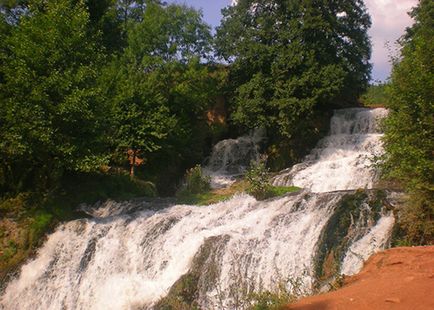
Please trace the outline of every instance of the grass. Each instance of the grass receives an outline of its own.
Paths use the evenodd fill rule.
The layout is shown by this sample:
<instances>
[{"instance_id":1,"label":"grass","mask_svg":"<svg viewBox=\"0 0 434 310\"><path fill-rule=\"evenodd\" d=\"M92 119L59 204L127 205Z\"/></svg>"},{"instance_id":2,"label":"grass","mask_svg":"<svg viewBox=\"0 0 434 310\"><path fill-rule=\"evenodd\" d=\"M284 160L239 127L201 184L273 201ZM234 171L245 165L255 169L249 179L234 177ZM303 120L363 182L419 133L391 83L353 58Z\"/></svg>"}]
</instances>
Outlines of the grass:
<instances>
[{"instance_id":1,"label":"grass","mask_svg":"<svg viewBox=\"0 0 434 310\"><path fill-rule=\"evenodd\" d=\"M238 181L233 184L230 187L222 189L215 189L211 190L201 193L191 193L187 191L182 191L177 194L177 202L181 204L200 205L208 205L216 203L227 200L234 195L245 191L247 187L247 182L243 181Z\"/></svg>"},{"instance_id":2,"label":"grass","mask_svg":"<svg viewBox=\"0 0 434 310\"><path fill-rule=\"evenodd\" d=\"M246 192L249 186L247 181L243 180L236 182L231 186L227 188L210 190L206 192L194 194L187 192L180 192L177 196L177 202L181 204L198 205L202 206L216 203L230 199L233 196L238 193ZM288 187L284 186L270 186L266 199L282 196L286 194L296 192L300 190L300 188L293 186Z\"/></svg>"},{"instance_id":3,"label":"grass","mask_svg":"<svg viewBox=\"0 0 434 310\"><path fill-rule=\"evenodd\" d=\"M281 196L286 194L300 191L300 188L295 186L288 186L290 187L284 186L271 186L270 191L269 189L270 195L271 196L267 198L269 198Z\"/></svg>"}]
</instances>

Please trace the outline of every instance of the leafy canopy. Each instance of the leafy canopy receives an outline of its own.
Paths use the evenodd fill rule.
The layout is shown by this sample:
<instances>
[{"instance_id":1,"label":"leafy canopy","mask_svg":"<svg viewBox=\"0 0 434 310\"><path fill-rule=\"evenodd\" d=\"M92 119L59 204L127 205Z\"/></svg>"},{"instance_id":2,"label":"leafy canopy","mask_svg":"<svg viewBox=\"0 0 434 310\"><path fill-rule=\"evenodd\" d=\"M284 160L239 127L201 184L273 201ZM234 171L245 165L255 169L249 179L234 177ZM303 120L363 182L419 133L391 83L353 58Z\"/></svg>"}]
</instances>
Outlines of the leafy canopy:
<instances>
[{"instance_id":1,"label":"leafy canopy","mask_svg":"<svg viewBox=\"0 0 434 310\"><path fill-rule=\"evenodd\" d=\"M202 20L201 13L185 6L174 5L164 6L149 1L141 21L131 24L128 33L127 45L121 56L117 58L107 70L105 85L107 97L111 98L116 111L117 127L115 136L117 148L122 152L129 148L141 152L145 157L165 146L180 151L180 143L188 144L191 139L193 127L199 117L203 114L215 92L209 91L213 86L213 79L209 73L209 69L200 62L209 54L211 37L209 27Z\"/></svg>"},{"instance_id":2,"label":"leafy canopy","mask_svg":"<svg viewBox=\"0 0 434 310\"><path fill-rule=\"evenodd\" d=\"M432 57L434 53L434 2L422 0L417 8L413 10L411 15L415 18L415 24L407 30L407 35L401 39L401 57L395 61L391 78L390 94L391 98L388 104L390 115L386 122L385 148L387 152L386 159L386 168L390 175L403 180L407 183L409 189L421 189L434 191L434 139L434 65Z\"/></svg>"},{"instance_id":3,"label":"leafy canopy","mask_svg":"<svg viewBox=\"0 0 434 310\"><path fill-rule=\"evenodd\" d=\"M341 0L332 2L324 0L290 0L286 1L268 0L240 0L237 5L224 9L222 25L217 29L216 43L219 54L231 64L231 75L234 86L233 108L234 112L233 117L236 122L249 127L263 126L280 132L283 136L290 137L297 133L297 126L317 108L337 102L341 104L354 102L367 85L371 67L369 61L371 51L367 31L371 23L362 0Z\"/></svg>"},{"instance_id":4,"label":"leafy canopy","mask_svg":"<svg viewBox=\"0 0 434 310\"><path fill-rule=\"evenodd\" d=\"M29 6L30 14L21 17L19 26L12 29L10 35L5 38L6 46L2 46L0 60L2 64L1 69L0 100L1 110L0 151L4 171L12 171L13 166L23 167L11 173L10 178L25 177L47 178L61 171L92 170L99 166L105 159L105 153L103 149L106 124L106 108L96 81L99 65L104 59L103 54L95 43L95 38L88 30L89 16L82 1L59 0L46 2L37 0Z\"/></svg>"},{"instance_id":5,"label":"leafy canopy","mask_svg":"<svg viewBox=\"0 0 434 310\"><path fill-rule=\"evenodd\" d=\"M391 77L390 98L388 105L390 112L385 124L384 146L386 151L384 164L384 168L387 175L402 182L410 194L410 198L401 216L401 223L406 235L405 239L412 244L429 244L434 242L434 120L434 64L433 60L434 50L434 2L427 0L421 0L416 8L411 12L411 16L415 19L415 23L407 32L400 42L401 46L401 57L395 60Z\"/></svg>"}]
</instances>

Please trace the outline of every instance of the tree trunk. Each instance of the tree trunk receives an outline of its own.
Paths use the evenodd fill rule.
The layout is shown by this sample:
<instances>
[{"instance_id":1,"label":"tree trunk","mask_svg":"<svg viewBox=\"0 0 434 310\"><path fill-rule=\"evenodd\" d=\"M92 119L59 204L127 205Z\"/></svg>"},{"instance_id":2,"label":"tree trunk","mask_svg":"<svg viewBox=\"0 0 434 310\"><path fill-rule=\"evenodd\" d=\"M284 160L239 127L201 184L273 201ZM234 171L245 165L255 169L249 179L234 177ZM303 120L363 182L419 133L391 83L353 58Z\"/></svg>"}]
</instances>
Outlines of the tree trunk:
<instances>
[{"instance_id":1,"label":"tree trunk","mask_svg":"<svg viewBox=\"0 0 434 310\"><path fill-rule=\"evenodd\" d=\"M130 164L130 177L133 178L135 173L136 156L136 150L133 150L132 159L132 160Z\"/></svg>"}]
</instances>

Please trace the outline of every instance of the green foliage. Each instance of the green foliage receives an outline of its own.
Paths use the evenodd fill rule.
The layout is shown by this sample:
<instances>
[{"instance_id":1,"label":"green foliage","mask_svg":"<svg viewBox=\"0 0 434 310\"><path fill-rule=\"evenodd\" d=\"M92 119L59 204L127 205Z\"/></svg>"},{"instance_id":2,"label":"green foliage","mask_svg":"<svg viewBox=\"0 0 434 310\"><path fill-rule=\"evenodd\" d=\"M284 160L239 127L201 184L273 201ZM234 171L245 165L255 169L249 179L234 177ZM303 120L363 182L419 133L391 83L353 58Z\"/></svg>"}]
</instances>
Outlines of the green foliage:
<instances>
[{"instance_id":1,"label":"green foliage","mask_svg":"<svg viewBox=\"0 0 434 310\"><path fill-rule=\"evenodd\" d=\"M130 24L128 28L127 46L121 55L115 58L105 71L101 80L105 93L114 109L116 128L113 138L114 147L121 156L129 149L136 150L145 161L147 177L153 173L154 167L159 167L158 174L168 175L172 179L176 179L170 171L160 171L164 161L164 169L180 171L202 160L204 156L205 142L211 132L204 116L208 108L213 104L224 75L220 74L221 70L201 63L209 53L211 37L209 27L202 21L200 13L186 6L174 5L163 6L153 3L148 3L141 19Z\"/></svg>"},{"instance_id":2,"label":"green foliage","mask_svg":"<svg viewBox=\"0 0 434 310\"><path fill-rule=\"evenodd\" d=\"M48 230L49 228L53 226L53 215L46 211L45 210L41 211L38 210L36 214L31 217L29 226L28 227L28 237L27 244L31 245L39 244L42 238Z\"/></svg>"},{"instance_id":3,"label":"green foliage","mask_svg":"<svg viewBox=\"0 0 434 310\"><path fill-rule=\"evenodd\" d=\"M234 121L249 128L264 127L288 139L303 134L304 124L308 125L314 111L332 106L336 103L343 105L354 102L366 87L370 72L370 45L367 31L370 26L370 18L362 1L334 1L332 6L329 1L284 1L268 0L264 1L240 0L237 5L223 9L223 23L217 30L216 44L219 54L231 63L231 81L234 92L232 100Z\"/></svg>"},{"instance_id":4,"label":"green foliage","mask_svg":"<svg viewBox=\"0 0 434 310\"><path fill-rule=\"evenodd\" d=\"M185 169L202 160L215 134L205 116L224 84L225 72L219 67L204 64L210 54L210 27L203 22L201 13L183 5L164 5L157 1L108 0L50 1L35 0L31 1L8 1L0 6L0 192L16 192L27 190L44 190L54 187L64 173L79 172L91 173L108 164L123 165L127 160L126 151L135 151L147 167L137 174L167 185L166 175L174 184Z\"/></svg>"},{"instance_id":5,"label":"green foliage","mask_svg":"<svg viewBox=\"0 0 434 310\"><path fill-rule=\"evenodd\" d=\"M434 2L426 0L421 0L418 6L411 14L415 19L415 23L401 40L401 57L395 60L391 77L390 98L387 106L391 112L385 123L385 130L384 145L386 152L383 165L385 176L401 181L407 191L411 194L410 199L403 214L402 227L409 234L407 238L416 244L433 242L432 230L434 215L434 132L434 65L432 58L434 51Z\"/></svg>"},{"instance_id":6,"label":"green foliage","mask_svg":"<svg viewBox=\"0 0 434 310\"><path fill-rule=\"evenodd\" d=\"M197 193L195 194L189 193L185 191L182 191L177 193L177 199L178 203L184 204L195 205L208 205L216 203L227 200L228 199L232 196L232 194L220 193L218 193L211 191L203 193Z\"/></svg>"},{"instance_id":7,"label":"green foliage","mask_svg":"<svg viewBox=\"0 0 434 310\"><path fill-rule=\"evenodd\" d=\"M35 248L41 245L45 235L59 222L72 220L88 216L75 209L81 203L91 204L105 199L124 200L140 196L153 197L157 194L153 184L136 179L132 179L127 175L86 174L65 175L57 189L45 194L37 193L21 193L14 197L0 199L0 283L7 272L15 268L32 253Z\"/></svg>"},{"instance_id":8,"label":"green foliage","mask_svg":"<svg viewBox=\"0 0 434 310\"><path fill-rule=\"evenodd\" d=\"M399 226L396 228L393 240L395 246L431 245L434 244L434 198L432 194L418 191L414 191L409 196L400 213L399 220Z\"/></svg>"},{"instance_id":9,"label":"green foliage","mask_svg":"<svg viewBox=\"0 0 434 310\"><path fill-rule=\"evenodd\" d=\"M252 162L249 169L245 174L245 178L248 184L247 192L256 198L260 200L268 198L272 186L269 181L269 171L266 165L265 160L261 160L257 162Z\"/></svg>"},{"instance_id":10,"label":"green foliage","mask_svg":"<svg viewBox=\"0 0 434 310\"><path fill-rule=\"evenodd\" d=\"M269 196L272 197L276 197L281 196L286 194L300 191L300 188L295 186L271 186L270 190L269 191Z\"/></svg>"},{"instance_id":11,"label":"green foliage","mask_svg":"<svg viewBox=\"0 0 434 310\"><path fill-rule=\"evenodd\" d=\"M1 251L3 252L1 256L0 257L1 260L6 261L12 258L17 253L18 249L17 250L17 245L13 240L9 240L7 247L6 247Z\"/></svg>"},{"instance_id":12,"label":"green foliage","mask_svg":"<svg viewBox=\"0 0 434 310\"><path fill-rule=\"evenodd\" d=\"M49 229L53 227L53 216L46 211L40 208L44 197L34 193L21 193L14 197L0 199L0 206L1 213L0 222L0 259L0 282L2 282L5 275L11 270L18 266L20 262L26 259L33 249L37 246L41 244L42 238Z\"/></svg>"},{"instance_id":13,"label":"green foliage","mask_svg":"<svg viewBox=\"0 0 434 310\"><path fill-rule=\"evenodd\" d=\"M261 291L256 293L252 293L249 297L250 310L277 310L281 309L291 303L296 301L299 298L304 295L302 288L302 283L300 279L292 279L292 278L287 281L282 281L278 282L274 289L270 291L270 290ZM287 289L289 285L292 289Z\"/></svg>"},{"instance_id":14,"label":"green foliage","mask_svg":"<svg viewBox=\"0 0 434 310\"><path fill-rule=\"evenodd\" d=\"M362 95L360 99L363 105L365 106L374 107L379 106L383 106L387 105L389 98L387 91L388 84L386 83L378 83L380 84L375 84L369 85L369 86L365 94Z\"/></svg>"},{"instance_id":15,"label":"green foliage","mask_svg":"<svg viewBox=\"0 0 434 310\"><path fill-rule=\"evenodd\" d=\"M136 178L131 178L126 174L112 174L94 173L92 174L74 174L65 176L58 188L52 195L48 196L44 204L45 208L58 219L63 220L74 219L77 215L74 210L79 204L84 203L91 204L109 199L120 201L130 199L136 197L155 197L157 193L155 187L152 183L143 181Z\"/></svg>"},{"instance_id":16,"label":"green foliage","mask_svg":"<svg viewBox=\"0 0 434 310\"><path fill-rule=\"evenodd\" d=\"M187 196L190 194L204 194L210 190L210 177L203 175L202 169L200 165L196 165L196 166L188 170L185 175L183 184L181 188L176 195L179 197Z\"/></svg>"},{"instance_id":17,"label":"green foliage","mask_svg":"<svg viewBox=\"0 0 434 310\"><path fill-rule=\"evenodd\" d=\"M14 27L6 40L7 48L1 55L2 63L0 70L4 80L0 87L0 103L1 107L0 124L0 148L1 158L0 167L6 179L6 186L14 185L24 189L30 184L45 188L66 170L73 171L94 170L107 159L103 148L106 129L106 107L100 91L95 82L98 75L98 65L103 58L102 54L87 29L89 17L81 1L75 2L61 0L30 6L31 14L21 17L19 27Z\"/></svg>"},{"instance_id":18,"label":"green foliage","mask_svg":"<svg viewBox=\"0 0 434 310\"><path fill-rule=\"evenodd\" d=\"M294 186L274 186L270 184L269 170L266 166L266 162L264 158L263 158L257 162L251 162L250 168L248 170L245 175L245 179L247 183L246 192L251 195L255 197L256 199L261 200L284 195L285 194L298 191L301 189Z\"/></svg>"}]
</instances>

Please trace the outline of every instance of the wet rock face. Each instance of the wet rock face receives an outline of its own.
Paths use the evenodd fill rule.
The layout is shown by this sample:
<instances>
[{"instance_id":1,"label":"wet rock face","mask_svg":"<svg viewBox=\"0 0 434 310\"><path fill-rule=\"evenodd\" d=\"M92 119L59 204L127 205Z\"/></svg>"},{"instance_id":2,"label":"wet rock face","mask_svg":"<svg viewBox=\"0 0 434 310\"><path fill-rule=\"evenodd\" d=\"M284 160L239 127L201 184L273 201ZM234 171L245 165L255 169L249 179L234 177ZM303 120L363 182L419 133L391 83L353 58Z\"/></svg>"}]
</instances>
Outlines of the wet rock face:
<instances>
[{"instance_id":1,"label":"wet rock face","mask_svg":"<svg viewBox=\"0 0 434 310\"><path fill-rule=\"evenodd\" d=\"M207 299L208 293L216 289L217 280L221 272L220 262L224 253L225 247L230 237L227 235L213 237L207 238L194 257L189 271L185 274L173 285L168 294L152 308L156 310L173 309L206 309L211 308Z\"/></svg>"},{"instance_id":2,"label":"wet rock face","mask_svg":"<svg viewBox=\"0 0 434 310\"><path fill-rule=\"evenodd\" d=\"M379 221L383 215L388 213L387 206L390 205L386 192L381 190L374 190L362 191L358 191L345 194L337 204L334 212L324 229L318 244L315 262L315 270L318 287L342 273L351 274L359 268L352 269L349 260L353 259L363 263L371 249L368 245L357 250L349 248L358 242L361 243L363 238L373 232L374 227L379 226ZM388 247L390 242L391 226L386 225L385 238L377 238L377 242L381 243L380 248L384 248ZM393 216L389 215L389 219L393 222ZM357 253L364 250L368 252Z\"/></svg>"}]
</instances>

